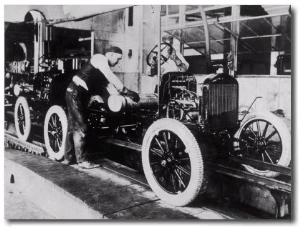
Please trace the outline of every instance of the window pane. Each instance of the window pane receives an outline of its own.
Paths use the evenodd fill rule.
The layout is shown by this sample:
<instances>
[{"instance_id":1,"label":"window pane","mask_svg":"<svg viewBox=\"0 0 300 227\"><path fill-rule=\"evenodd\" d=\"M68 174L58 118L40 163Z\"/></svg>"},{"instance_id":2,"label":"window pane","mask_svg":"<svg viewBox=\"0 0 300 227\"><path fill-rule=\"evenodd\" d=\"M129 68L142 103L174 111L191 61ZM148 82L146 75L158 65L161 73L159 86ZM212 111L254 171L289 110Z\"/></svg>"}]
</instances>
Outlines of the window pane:
<instances>
[{"instance_id":1,"label":"window pane","mask_svg":"<svg viewBox=\"0 0 300 227\"><path fill-rule=\"evenodd\" d=\"M229 7L225 7L225 8L216 9L214 10L210 10L206 11L206 14L208 18L220 18L226 16L231 16L231 9L233 8Z\"/></svg>"},{"instance_id":2,"label":"window pane","mask_svg":"<svg viewBox=\"0 0 300 227\"><path fill-rule=\"evenodd\" d=\"M179 12L179 6L177 5L169 5L168 8L168 14L170 15L174 14L178 14Z\"/></svg>"},{"instance_id":3,"label":"window pane","mask_svg":"<svg viewBox=\"0 0 300 227\"><path fill-rule=\"evenodd\" d=\"M185 22L201 21L202 19L200 12L196 12L198 13L190 13L185 15Z\"/></svg>"},{"instance_id":4,"label":"window pane","mask_svg":"<svg viewBox=\"0 0 300 227\"><path fill-rule=\"evenodd\" d=\"M197 10L199 6L197 5L187 5L185 11L187 12L188 11Z\"/></svg>"},{"instance_id":5,"label":"window pane","mask_svg":"<svg viewBox=\"0 0 300 227\"><path fill-rule=\"evenodd\" d=\"M253 74L258 75L266 75L270 74L270 53L259 54L251 53L246 53L242 54L238 54L238 71L240 75L249 75Z\"/></svg>"}]
</instances>

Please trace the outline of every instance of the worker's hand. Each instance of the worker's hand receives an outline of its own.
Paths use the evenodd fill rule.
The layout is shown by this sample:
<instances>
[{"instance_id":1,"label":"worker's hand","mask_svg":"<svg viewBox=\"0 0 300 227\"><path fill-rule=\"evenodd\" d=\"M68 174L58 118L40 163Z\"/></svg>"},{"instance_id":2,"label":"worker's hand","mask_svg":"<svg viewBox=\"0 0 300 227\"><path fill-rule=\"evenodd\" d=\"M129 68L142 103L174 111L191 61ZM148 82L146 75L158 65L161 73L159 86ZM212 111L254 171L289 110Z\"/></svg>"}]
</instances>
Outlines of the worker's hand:
<instances>
[{"instance_id":1,"label":"worker's hand","mask_svg":"<svg viewBox=\"0 0 300 227\"><path fill-rule=\"evenodd\" d=\"M140 98L138 94L136 92L129 90L127 96L133 100L135 102L139 102Z\"/></svg>"},{"instance_id":2,"label":"worker's hand","mask_svg":"<svg viewBox=\"0 0 300 227\"><path fill-rule=\"evenodd\" d=\"M181 60L176 56L174 60L177 66L181 66L183 64Z\"/></svg>"},{"instance_id":3,"label":"worker's hand","mask_svg":"<svg viewBox=\"0 0 300 227\"><path fill-rule=\"evenodd\" d=\"M138 102L140 99L139 95L135 92L130 90L125 87L124 87L120 93L123 95L124 95L130 98L135 102Z\"/></svg>"}]
</instances>

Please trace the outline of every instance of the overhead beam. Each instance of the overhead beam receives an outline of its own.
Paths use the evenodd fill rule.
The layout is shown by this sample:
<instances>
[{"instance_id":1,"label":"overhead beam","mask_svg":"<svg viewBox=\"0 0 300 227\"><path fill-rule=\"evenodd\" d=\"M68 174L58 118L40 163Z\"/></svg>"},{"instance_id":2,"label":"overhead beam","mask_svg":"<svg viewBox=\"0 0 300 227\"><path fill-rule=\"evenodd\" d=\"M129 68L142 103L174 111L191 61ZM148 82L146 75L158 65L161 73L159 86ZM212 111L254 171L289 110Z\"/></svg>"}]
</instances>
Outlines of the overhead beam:
<instances>
[{"instance_id":1,"label":"overhead beam","mask_svg":"<svg viewBox=\"0 0 300 227\"><path fill-rule=\"evenodd\" d=\"M214 25L217 23L227 23L241 21L249 21L254 20L271 18L277 16L290 16L290 14L288 13L281 13L277 14L267 15L262 16L250 17L242 17L237 19L233 19L230 17L232 19L225 19L229 17L224 18L212 19L208 20L207 23L209 25ZM170 26L167 30L181 29L190 28L198 26L203 26L203 21L196 21L194 22L189 22L184 24L184 26L174 25L175 26Z\"/></svg>"}]
</instances>

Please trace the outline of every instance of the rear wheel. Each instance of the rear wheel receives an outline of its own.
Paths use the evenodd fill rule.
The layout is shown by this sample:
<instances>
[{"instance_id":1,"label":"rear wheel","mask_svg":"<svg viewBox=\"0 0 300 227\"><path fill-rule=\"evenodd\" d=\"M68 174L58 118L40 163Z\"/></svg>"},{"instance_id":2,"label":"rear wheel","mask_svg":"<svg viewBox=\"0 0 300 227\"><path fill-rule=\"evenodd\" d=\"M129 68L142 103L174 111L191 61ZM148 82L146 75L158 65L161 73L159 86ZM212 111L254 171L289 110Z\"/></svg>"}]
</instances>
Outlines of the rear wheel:
<instances>
[{"instance_id":1,"label":"rear wheel","mask_svg":"<svg viewBox=\"0 0 300 227\"><path fill-rule=\"evenodd\" d=\"M14 117L16 133L19 139L23 141L27 141L28 138L31 130L31 122L29 106L27 101L25 97L19 96L15 104L14 113Z\"/></svg>"},{"instance_id":2,"label":"rear wheel","mask_svg":"<svg viewBox=\"0 0 300 227\"><path fill-rule=\"evenodd\" d=\"M44 125L44 137L46 149L48 154L51 159L54 159L59 161L63 159L65 150L65 146L67 134L67 117L65 112L62 107L55 105L50 108L49 109L46 115Z\"/></svg>"},{"instance_id":3,"label":"rear wheel","mask_svg":"<svg viewBox=\"0 0 300 227\"><path fill-rule=\"evenodd\" d=\"M152 124L147 131L144 138L142 148L142 162L145 175L150 186L159 198L172 205L179 206L184 206L192 202L198 194L202 186L204 173L202 155L198 144L195 138L191 132L187 127L177 120L164 118L157 121Z\"/></svg>"},{"instance_id":4,"label":"rear wheel","mask_svg":"<svg viewBox=\"0 0 300 227\"><path fill-rule=\"evenodd\" d=\"M284 166L289 166L291 159L291 137L288 129L282 120L276 116L270 113L266 112L267 113L257 113L249 114L243 122L242 125L237 134L238 141L238 146L241 152L240 155L244 157L261 161L273 164L276 164ZM258 174L262 176L273 177L277 176L278 173L260 168L255 168L251 166L247 165L243 165L246 170L252 173Z\"/></svg>"}]
</instances>

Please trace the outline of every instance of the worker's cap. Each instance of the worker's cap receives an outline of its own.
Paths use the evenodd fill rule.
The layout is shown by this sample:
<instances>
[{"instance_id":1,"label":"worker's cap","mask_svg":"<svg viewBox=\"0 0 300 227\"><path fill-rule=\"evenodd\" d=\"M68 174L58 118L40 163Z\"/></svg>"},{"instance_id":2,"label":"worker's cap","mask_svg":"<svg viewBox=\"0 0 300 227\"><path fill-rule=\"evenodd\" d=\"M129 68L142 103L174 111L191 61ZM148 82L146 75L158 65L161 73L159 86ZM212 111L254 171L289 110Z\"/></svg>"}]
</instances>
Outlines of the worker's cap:
<instances>
[{"instance_id":1,"label":"worker's cap","mask_svg":"<svg viewBox=\"0 0 300 227\"><path fill-rule=\"evenodd\" d=\"M172 36L168 34L162 37L162 42L171 41L173 41L173 36Z\"/></svg>"},{"instance_id":2,"label":"worker's cap","mask_svg":"<svg viewBox=\"0 0 300 227\"><path fill-rule=\"evenodd\" d=\"M123 54L122 50L118 47L116 46L112 46L106 50L106 53L110 52L117 53L123 55Z\"/></svg>"}]
</instances>

